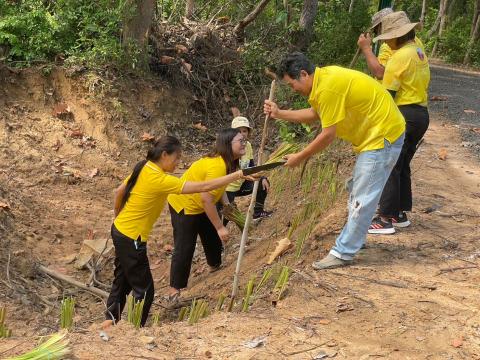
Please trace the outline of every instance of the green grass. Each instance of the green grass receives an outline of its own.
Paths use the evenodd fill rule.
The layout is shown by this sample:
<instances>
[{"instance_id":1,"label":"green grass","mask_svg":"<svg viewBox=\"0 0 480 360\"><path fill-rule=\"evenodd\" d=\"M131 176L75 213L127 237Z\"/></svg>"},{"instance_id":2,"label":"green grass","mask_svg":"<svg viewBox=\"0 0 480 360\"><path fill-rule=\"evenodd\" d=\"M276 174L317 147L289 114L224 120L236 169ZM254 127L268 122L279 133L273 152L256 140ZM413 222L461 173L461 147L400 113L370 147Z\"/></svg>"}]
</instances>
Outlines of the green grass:
<instances>
[{"instance_id":1,"label":"green grass","mask_svg":"<svg viewBox=\"0 0 480 360\"><path fill-rule=\"evenodd\" d=\"M68 297L63 299L61 303L60 318L60 325L61 329L70 329L72 328L74 323L73 319L75 312L75 299L72 297Z\"/></svg>"},{"instance_id":2,"label":"green grass","mask_svg":"<svg viewBox=\"0 0 480 360\"><path fill-rule=\"evenodd\" d=\"M243 300L242 309L243 312L248 312L250 304L252 293L253 293L254 285L255 278L251 278L247 284L245 296Z\"/></svg>"},{"instance_id":3,"label":"green grass","mask_svg":"<svg viewBox=\"0 0 480 360\"><path fill-rule=\"evenodd\" d=\"M0 338L7 338L11 336L13 334L12 333L11 329L8 329L6 325L5 326L6 314L6 307L1 307L0 310Z\"/></svg>"},{"instance_id":4,"label":"green grass","mask_svg":"<svg viewBox=\"0 0 480 360\"><path fill-rule=\"evenodd\" d=\"M12 358L4 359L5 360L56 360L65 359L70 352L68 345L68 341L65 337L67 333L66 331L62 331L51 336L44 342L40 345L29 352Z\"/></svg>"},{"instance_id":5,"label":"green grass","mask_svg":"<svg viewBox=\"0 0 480 360\"><path fill-rule=\"evenodd\" d=\"M136 301L134 297L132 295L128 295L127 298L127 321L133 325L136 329L140 328L143 311L143 308L145 300L143 299L140 301Z\"/></svg>"}]
</instances>

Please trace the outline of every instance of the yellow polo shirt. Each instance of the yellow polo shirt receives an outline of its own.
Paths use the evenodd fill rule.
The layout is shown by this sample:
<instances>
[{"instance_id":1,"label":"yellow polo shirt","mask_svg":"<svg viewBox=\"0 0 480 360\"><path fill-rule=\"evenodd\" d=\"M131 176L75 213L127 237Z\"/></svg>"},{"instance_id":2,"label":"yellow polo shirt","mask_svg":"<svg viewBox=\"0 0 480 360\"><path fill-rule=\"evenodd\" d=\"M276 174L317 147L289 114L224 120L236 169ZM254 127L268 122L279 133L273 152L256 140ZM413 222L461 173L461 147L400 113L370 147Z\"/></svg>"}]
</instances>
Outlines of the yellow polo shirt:
<instances>
[{"instance_id":1,"label":"yellow polo shirt","mask_svg":"<svg viewBox=\"0 0 480 360\"><path fill-rule=\"evenodd\" d=\"M395 50L393 50L388 46L386 42L383 42L380 47L379 52L379 54L377 58L380 64L384 66L385 67L388 61L392 56L395 52ZM417 37L415 37L415 43L422 49L423 53L425 53L424 46L421 40Z\"/></svg>"},{"instance_id":2,"label":"yellow polo shirt","mask_svg":"<svg viewBox=\"0 0 480 360\"><path fill-rule=\"evenodd\" d=\"M335 125L337 136L351 143L356 153L384 148L384 138L391 143L395 142L405 130L405 121L389 93L383 88L381 84L369 76L361 72L336 66L326 66L315 70L312 88L308 101L319 116L323 129Z\"/></svg>"},{"instance_id":3,"label":"yellow polo shirt","mask_svg":"<svg viewBox=\"0 0 480 360\"><path fill-rule=\"evenodd\" d=\"M428 103L428 88L430 80L430 70L427 56L422 49L415 42L404 46L395 52L387 63L382 83L386 89L396 91L395 102L398 105L418 104L426 107Z\"/></svg>"},{"instance_id":4,"label":"yellow polo shirt","mask_svg":"<svg viewBox=\"0 0 480 360\"><path fill-rule=\"evenodd\" d=\"M240 167L242 170L248 167L250 163L250 162L253 158L253 149L251 143L247 141L246 146L246 150L245 154L241 157L239 161ZM234 192L238 191L241 187L245 180L244 179L240 179L236 181L229 184L226 189L227 192Z\"/></svg>"},{"instance_id":5,"label":"yellow polo shirt","mask_svg":"<svg viewBox=\"0 0 480 360\"><path fill-rule=\"evenodd\" d=\"M126 203L114 221L115 226L121 233L130 238L136 240L140 235L143 242L147 241L152 228L155 222L158 218L165 204L168 194L180 194L185 183L185 179L180 179L174 176L166 174L160 167L151 161L147 161L144 167L143 167ZM130 176L123 181L126 184Z\"/></svg>"},{"instance_id":6,"label":"yellow polo shirt","mask_svg":"<svg viewBox=\"0 0 480 360\"><path fill-rule=\"evenodd\" d=\"M186 181L205 181L221 177L227 175L227 167L221 155L216 157L204 157L194 162L186 172L182 175L181 180ZM194 215L204 213L203 202L201 198L201 194L198 193L194 194L169 195L167 199L169 203L178 214L183 210L186 215ZM215 203L220 200L225 190L226 186L225 186L209 192L214 198Z\"/></svg>"}]
</instances>

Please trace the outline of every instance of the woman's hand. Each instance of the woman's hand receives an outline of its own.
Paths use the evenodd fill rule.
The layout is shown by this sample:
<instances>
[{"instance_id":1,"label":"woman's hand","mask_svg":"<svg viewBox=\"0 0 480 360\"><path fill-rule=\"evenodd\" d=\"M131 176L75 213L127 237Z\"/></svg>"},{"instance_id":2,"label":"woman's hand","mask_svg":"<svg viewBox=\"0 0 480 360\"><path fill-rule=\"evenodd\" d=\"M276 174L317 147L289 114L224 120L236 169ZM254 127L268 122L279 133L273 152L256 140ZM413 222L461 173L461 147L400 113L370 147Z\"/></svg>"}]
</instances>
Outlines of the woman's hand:
<instances>
[{"instance_id":1,"label":"woman's hand","mask_svg":"<svg viewBox=\"0 0 480 360\"><path fill-rule=\"evenodd\" d=\"M221 227L217 229L217 233L221 240L225 243L228 241L229 237L229 233L228 229L224 226Z\"/></svg>"}]
</instances>

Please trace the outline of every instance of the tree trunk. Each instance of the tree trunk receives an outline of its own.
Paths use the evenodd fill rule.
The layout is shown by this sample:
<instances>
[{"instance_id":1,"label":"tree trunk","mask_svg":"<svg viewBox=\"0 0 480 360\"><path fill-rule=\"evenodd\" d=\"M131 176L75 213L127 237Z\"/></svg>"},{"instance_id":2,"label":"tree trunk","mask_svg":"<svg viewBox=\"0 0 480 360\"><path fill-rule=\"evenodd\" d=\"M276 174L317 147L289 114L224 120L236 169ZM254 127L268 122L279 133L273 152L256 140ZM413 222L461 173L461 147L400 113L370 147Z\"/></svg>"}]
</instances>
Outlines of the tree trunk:
<instances>
[{"instance_id":1,"label":"tree trunk","mask_svg":"<svg viewBox=\"0 0 480 360\"><path fill-rule=\"evenodd\" d=\"M192 19L194 13L195 7L195 0L187 0L186 5L186 10L185 15L187 19Z\"/></svg>"},{"instance_id":2,"label":"tree trunk","mask_svg":"<svg viewBox=\"0 0 480 360\"><path fill-rule=\"evenodd\" d=\"M351 13L353 12L354 5L354 1L356 0L350 0L350 3L348 12Z\"/></svg>"},{"instance_id":3,"label":"tree trunk","mask_svg":"<svg viewBox=\"0 0 480 360\"><path fill-rule=\"evenodd\" d=\"M423 26L426 14L426 4L427 0L423 0L422 2L422 6L421 15L419 21L422 25L423 28Z\"/></svg>"},{"instance_id":4,"label":"tree trunk","mask_svg":"<svg viewBox=\"0 0 480 360\"><path fill-rule=\"evenodd\" d=\"M128 47L132 41L138 45L143 51L146 47L148 35L151 24L156 2L155 0L128 0L127 5L127 14L124 19L123 36L123 44ZM131 14L132 8L134 9L133 14Z\"/></svg>"},{"instance_id":5,"label":"tree trunk","mask_svg":"<svg viewBox=\"0 0 480 360\"><path fill-rule=\"evenodd\" d=\"M436 39L431 53L430 56L433 57L435 56L438 48L439 39L438 38L439 36L440 38L442 34L446 24L446 15L448 0L441 0L440 4L439 17L438 37Z\"/></svg>"},{"instance_id":6,"label":"tree trunk","mask_svg":"<svg viewBox=\"0 0 480 360\"><path fill-rule=\"evenodd\" d=\"M283 0L283 5L285 10L287 14L287 16L285 22L285 26L287 27L290 25L292 16L292 7L288 2L288 0Z\"/></svg>"},{"instance_id":7,"label":"tree trunk","mask_svg":"<svg viewBox=\"0 0 480 360\"><path fill-rule=\"evenodd\" d=\"M313 29L314 22L317 14L318 6L318 0L304 0L303 7L299 22L299 31L294 34L295 39L294 43L298 49L302 51L306 51L310 45Z\"/></svg>"},{"instance_id":8,"label":"tree trunk","mask_svg":"<svg viewBox=\"0 0 480 360\"><path fill-rule=\"evenodd\" d=\"M445 10L444 9L445 1L447 0L440 0L440 2L438 14L436 19L432 27L427 34L425 40L428 41L433 35L433 34L437 33L440 23L440 22Z\"/></svg>"},{"instance_id":9,"label":"tree trunk","mask_svg":"<svg viewBox=\"0 0 480 360\"><path fill-rule=\"evenodd\" d=\"M473 16L471 28L470 35L471 36L473 35L477 21L480 15L480 0L476 0L478 1L475 1L474 6Z\"/></svg>"},{"instance_id":10,"label":"tree trunk","mask_svg":"<svg viewBox=\"0 0 480 360\"><path fill-rule=\"evenodd\" d=\"M261 13L271 0L261 0L257 5L253 11L251 12L235 26L234 31L235 36L236 35L237 39L242 40L244 39L244 33L245 29L249 24L255 20L257 16Z\"/></svg>"},{"instance_id":11,"label":"tree trunk","mask_svg":"<svg viewBox=\"0 0 480 360\"><path fill-rule=\"evenodd\" d=\"M479 14L480 4L480 0L477 0L476 6L477 8L477 12L473 14L473 19L476 20L473 29L464 59L463 63L466 64L470 64L471 60L470 55L471 57L471 51L475 43L479 38L480 34L480 18Z\"/></svg>"}]
</instances>

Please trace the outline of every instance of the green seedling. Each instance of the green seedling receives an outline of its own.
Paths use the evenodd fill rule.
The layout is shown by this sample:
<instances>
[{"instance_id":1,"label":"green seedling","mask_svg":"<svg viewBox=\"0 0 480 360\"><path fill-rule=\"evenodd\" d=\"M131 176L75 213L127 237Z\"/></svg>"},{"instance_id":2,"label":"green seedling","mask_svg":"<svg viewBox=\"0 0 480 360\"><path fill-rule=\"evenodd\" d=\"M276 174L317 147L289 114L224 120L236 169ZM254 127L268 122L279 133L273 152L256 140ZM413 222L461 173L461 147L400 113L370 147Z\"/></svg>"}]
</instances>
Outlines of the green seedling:
<instances>
[{"instance_id":1,"label":"green seedling","mask_svg":"<svg viewBox=\"0 0 480 360\"><path fill-rule=\"evenodd\" d=\"M7 338L11 336L12 332L11 330L7 328L5 324L6 316L6 307L1 307L0 310L0 338Z\"/></svg>"},{"instance_id":2,"label":"green seedling","mask_svg":"<svg viewBox=\"0 0 480 360\"><path fill-rule=\"evenodd\" d=\"M67 333L66 331L62 331L49 337L45 342L40 345L29 352L12 358L4 359L7 360L58 360L65 359L70 352L68 345L68 341L65 337Z\"/></svg>"},{"instance_id":3,"label":"green seedling","mask_svg":"<svg viewBox=\"0 0 480 360\"><path fill-rule=\"evenodd\" d=\"M128 295L127 298L127 321L133 325L137 329L141 328L140 327L143 312L143 308L145 300L143 299L140 301L136 301L133 295Z\"/></svg>"},{"instance_id":4,"label":"green seedling","mask_svg":"<svg viewBox=\"0 0 480 360\"><path fill-rule=\"evenodd\" d=\"M75 311L75 301L73 297L68 297L63 299L61 303L60 320L60 327L63 329L71 329L73 325L73 319Z\"/></svg>"},{"instance_id":5,"label":"green seedling","mask_svg":"<svg viewBox=\"0 0 480 360\"><path fill-rule=\"evenodd\" d=\"M225 300L226 298L226 297L222 292L219 297L217 301L217 303L215 309L217 311L221 311Z\"/></svg>"},{"instance_id":6,"label":"green seedling","mask_svg":"<svg viewBox=\"0 0 480 360\"><path fill-rule=\"evenodd\" d=\"M248 312L249 307L250 303L250 299L253 292L254 284L254 278L251 278L247 284L245 297L244 298L242 307L242 311L244 312Z\"/></svg>"}]
</instances>

